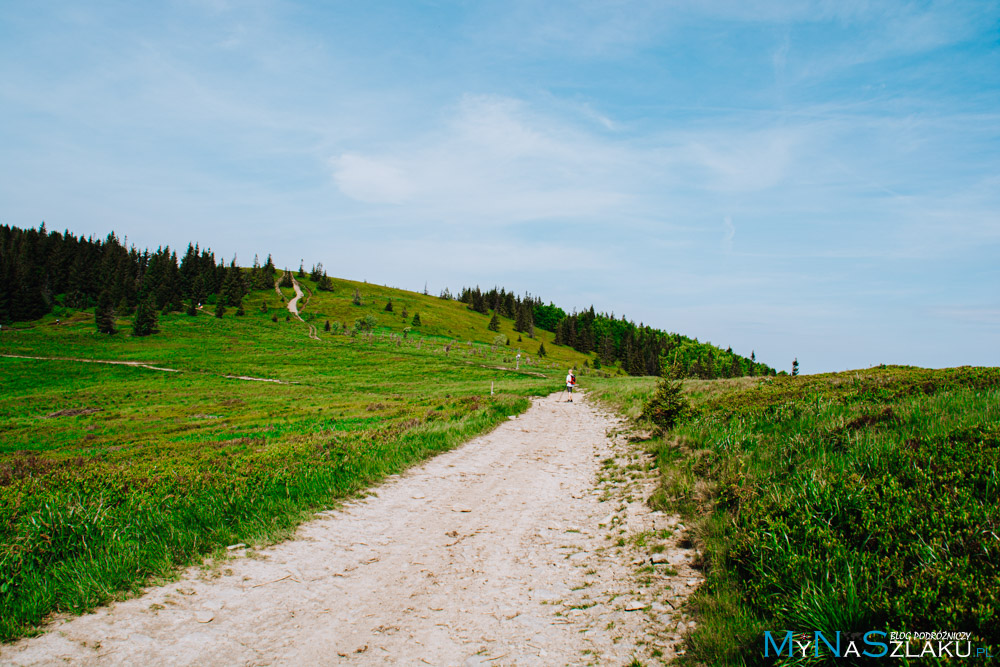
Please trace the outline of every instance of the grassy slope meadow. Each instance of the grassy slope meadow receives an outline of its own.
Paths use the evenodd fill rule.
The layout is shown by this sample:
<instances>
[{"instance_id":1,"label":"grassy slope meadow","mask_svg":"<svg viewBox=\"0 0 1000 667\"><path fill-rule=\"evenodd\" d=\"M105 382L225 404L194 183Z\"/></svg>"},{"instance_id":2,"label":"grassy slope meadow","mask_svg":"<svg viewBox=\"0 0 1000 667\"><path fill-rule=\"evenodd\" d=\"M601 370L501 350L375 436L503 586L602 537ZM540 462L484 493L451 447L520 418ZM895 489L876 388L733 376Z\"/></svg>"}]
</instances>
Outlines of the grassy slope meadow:
<instances>
[{"instance_id":1,"label":"grassy slope meadow","mask_svg":"<svg viewBox=\"0 0 1000 667\"><path fill-rule=\"evenodd\" d=\"M697 411L668 435L645 443L659 463L663 484L651 500L658 506L683 512L697 525L696 540L705 556L707 580L693 599L701 620L689 642L686 664L733 665L775 664L775 658L764 659L763 632L769 630L780 639L787 630L812 636L813 631L861 633L871 630L923 632L960 631L973 633L973 647L1000 647L1000 368L966 368L939 370L886 367L818 376L685 382L685 390ZM596 395L636 418L655 385L654 379L593 380ZM787 664L834 664L810 650L808 658ZM860 649L877 655L884 649L859 643ZM911 663L941 664L928 655ZM835 664L865 664L863 655L859 661L835 660ZM916 642L910 650L920 652L924 643Z\"/></svg>"},{"instance_id":2,"label":"grassy slope meadow","mask_svg":"<svg viewBox=\"0 0 1000 667\"><path fill-rule=\"evenodd\" d=\"M512 370L517 335L505 319L503 329L515 342L492 351L487 317L433 297L338 280L336 293L317 293L312 283L302 281L314 291L303 315L318 325L320 341L307 339L307 326L291 318L274 289L247 296L245 317L174 314L160 317L160 333L143 339L128 336L128 321L121 320L122 332L112 337L96 334L92 312L55 316L0 332L0 354L99 360L133 360L182 371L175 373L118 365L0 357L0 639L10 640L29 632L51 613L87 610L233 543L262 543L288 535L297 522L434 453L451 448L528 407L527 397L559 389L567 365L583 360L576 352L551 346L555 362L538 363L537 342L527 339L520 373ZM373 336L324 334L326 319L351 323L368 313L380 321ZM355 285L361 290L366 305L350 305ZM229 379L226 375L245 375L284 383ZM424 325L412 328L413 313L419 312ZM382 311L390 295L397 312ZM537 333L550 348L551 333Z\"/></svg>"}]
</instances>

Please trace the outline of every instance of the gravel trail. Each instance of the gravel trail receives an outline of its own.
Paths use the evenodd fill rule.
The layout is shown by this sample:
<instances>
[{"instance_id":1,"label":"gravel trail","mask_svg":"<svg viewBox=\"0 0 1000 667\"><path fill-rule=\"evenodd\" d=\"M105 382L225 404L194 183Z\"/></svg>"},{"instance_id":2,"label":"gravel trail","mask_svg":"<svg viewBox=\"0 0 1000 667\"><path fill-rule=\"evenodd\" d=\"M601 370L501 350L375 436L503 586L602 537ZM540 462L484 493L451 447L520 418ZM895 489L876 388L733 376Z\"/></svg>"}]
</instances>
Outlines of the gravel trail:
<instances>
[{"instance_id":1,"label":"gravel trail","mask_svg":"<svg viewBox=\"0 0 1000 667\"><path fill-rule=\"evenodd\" d=\"M55 621L46 634L0 648L0 663L19 665L64 663L87 665L524 665L627 664L633 657L670 659L689 620L682 612L683 600L701 579L689 565L695 552L676 546L683 529L676 518L649 511L642 501L652 484L651 473L641 471L643 457L616 432L618 420L593 408L580 394L572 404L555 394L535 401L529 411L455 450L441 455L378 487L371 496L350 502L302 526L294 539L248 554L235 548L233 558L206 568L191 568L177 581L86 616ZM652 530L671 535L656 558L665 565L649 565L650 554L631 545Z\"/></svg>"}]
</instances>

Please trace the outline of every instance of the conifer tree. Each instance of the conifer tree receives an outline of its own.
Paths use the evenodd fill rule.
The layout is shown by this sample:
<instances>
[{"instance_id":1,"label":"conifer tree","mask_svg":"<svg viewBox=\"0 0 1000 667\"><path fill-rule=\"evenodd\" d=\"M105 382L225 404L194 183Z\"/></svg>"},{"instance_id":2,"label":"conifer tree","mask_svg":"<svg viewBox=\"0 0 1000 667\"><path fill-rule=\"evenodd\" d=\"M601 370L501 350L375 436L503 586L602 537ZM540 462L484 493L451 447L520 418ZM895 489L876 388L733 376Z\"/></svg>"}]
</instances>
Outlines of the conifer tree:
<instances>
[{"instance_id":1,"label":"conifer tree","mask_svg":"<svg viewBox=\"0 0 1000 667\"><path fill-rule=\"evenodd\" d=\"M408 316L408 312L406 306L404 305L401 315L401 317L405 320Z\"/></svg>"},{"instance_id":2,"label":"conifer tree","mask_svg":"<svg viewBox=\"0 0 1000 667\"><path fill-rule=\"evenodd\" d=\"M325 323L324 327L324 331L329 332L331 331L331 325L329 320L326 320Z\"/></svg>"},{"instance_id":3,"label":"conifer tree","mask_svg":"<svg viewBox=\"0 0 1000 667\"><path fill-rule=\"evenodd\" d=\"M793 361L792 366L792 376L798 376L799 372L799 363L796 357Z\"/></svg>"},{"instance_id":4,"label":"conifer tree","mask_svg":"<svg viewBox=\"0 0 1000 667\"><path fill-rule=\"evenodd\" d=\"M188 306L186 310L186 314L190 316L197 316L197 310L194 298L190 298Z\"/></svg>"},{"instance_id":5,"label":"conifer tree","mask_svg":"<svg viewBox=\"0 0 1000 667\"><path fill-rule=\"evenodd\" d=\"M362 301L361 296L359 290L355 287L352 301L353 305L358 306L362 306Z\"/></svg>"},{"instance_id":6,"label":"conifer tree","mask_svg":"<svg viewBox=\"0 0 1000 667\"><path fill-rule=\"evenodd\" d=\"M153 306L152 295L140 300L133 319L132 328L132 335L140 337L149 335L156 332L157 318L156 311Z\"/></svg>"},{"instance_id":7,"label":"conifer tree","mask_svg":"<svg viewBox=\"0 0 1000 667\"><path fill-rule=\"evenodd\" d=\"M384 309L386 313L387 312L393 312L393 307L391 298L389 298Z\"/></svg>"},{"instance_id":8,"label":"conifer tree","mask_svg":"<svg viewBox=\"0 0 1000 667\"><path fill-rule=\"evenodd\" d=\"M538 350L537 354L540 358L544 357L548 354L547 353L545 349L544 342L541 342Z\"/></svg>"},{"instance_id":9,"label":"conifer tree","mask_svg":"<svg viewBox=\"0 0 1000 667\"><path fill-rule=\"evenodd\" d=\"M222 318L226 311L225 305L222 299L218 299L216 303L215 311L214 312L216 318Z\"/></svg>"},{"instance_id":10,"label":"conifer tree","mask_svg":"<svg viewBox=\"0 0 1000 667\"><path fill-rule=\"evenodd\" d=\"M115 314L110 293L106 290L101 292L95 312L95 321L98 332L112 335L117 332L115 325Z\"/></svg>"},{"instance_id":11,"label":"conifer tree","mask_svg":"<svg viewBox=\"0 0 1000 667\"><path fill-rule=\"evenodd\" d=\"M416 314L415 312L412 322L412 326L421 326L421 320L419 312L417 312Z\"/></svg>"},{"instance_id":12,"label":"conifer tree","mask_svg":"<svg viewBox=\"0 0 1000 667\"><path fill-rule=\"evenodd\" d=\"M492 331L498 332L500 328L500 322L496 311L494 311L492 317L489 322L488 329Z\"/></svg>"}]
</instances>

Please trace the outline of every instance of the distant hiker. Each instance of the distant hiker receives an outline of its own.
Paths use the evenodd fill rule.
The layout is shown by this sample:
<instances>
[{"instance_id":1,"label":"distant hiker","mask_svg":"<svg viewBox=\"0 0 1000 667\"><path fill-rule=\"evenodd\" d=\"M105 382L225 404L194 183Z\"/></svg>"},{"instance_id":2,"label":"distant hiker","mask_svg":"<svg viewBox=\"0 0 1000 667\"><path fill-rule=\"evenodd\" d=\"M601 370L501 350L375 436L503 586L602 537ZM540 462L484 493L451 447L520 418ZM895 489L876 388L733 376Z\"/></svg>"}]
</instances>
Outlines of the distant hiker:
<instances>
[{"instance_id":1,"label":"distant hiker","mask_svg":"<svg viewBox=\"0 0 1000 667\"><path fill-rule=\"evenodd\" d=\"M566 391L569 395L568 402L573 402L572 395L573 391L576 384L576 380L575 375L573 369L570 369L566 378Z\"/></svg>"}]
</instances>

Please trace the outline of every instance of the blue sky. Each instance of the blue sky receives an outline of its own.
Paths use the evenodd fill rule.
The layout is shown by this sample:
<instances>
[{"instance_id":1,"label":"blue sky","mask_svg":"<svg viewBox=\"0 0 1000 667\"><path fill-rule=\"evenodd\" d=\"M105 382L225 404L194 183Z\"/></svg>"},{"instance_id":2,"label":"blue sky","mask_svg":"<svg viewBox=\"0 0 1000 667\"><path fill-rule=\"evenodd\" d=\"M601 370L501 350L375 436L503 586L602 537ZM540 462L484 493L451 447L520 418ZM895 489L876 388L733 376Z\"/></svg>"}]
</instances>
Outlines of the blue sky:
<instances>
[{"instance_id":1,"label":"blue sky","mask_svg":"<svg viewBox=\"0 0 1000 667\"><path fill-rule=\"evenodd\" d=\"M325 2L190 0L156 3L9 0L0 11L0 223L101 236L113 230L139 247L200 243L245 265L271 252L280 267L322 262L331 275L418 290L498 285L535 294L569 309L589 307L712 342L787 370L796 356L807 374L898 362L923 366L1000 365L1000 3L993 1L733 0L565 2Z\"/></svg>"}]
</instances>

